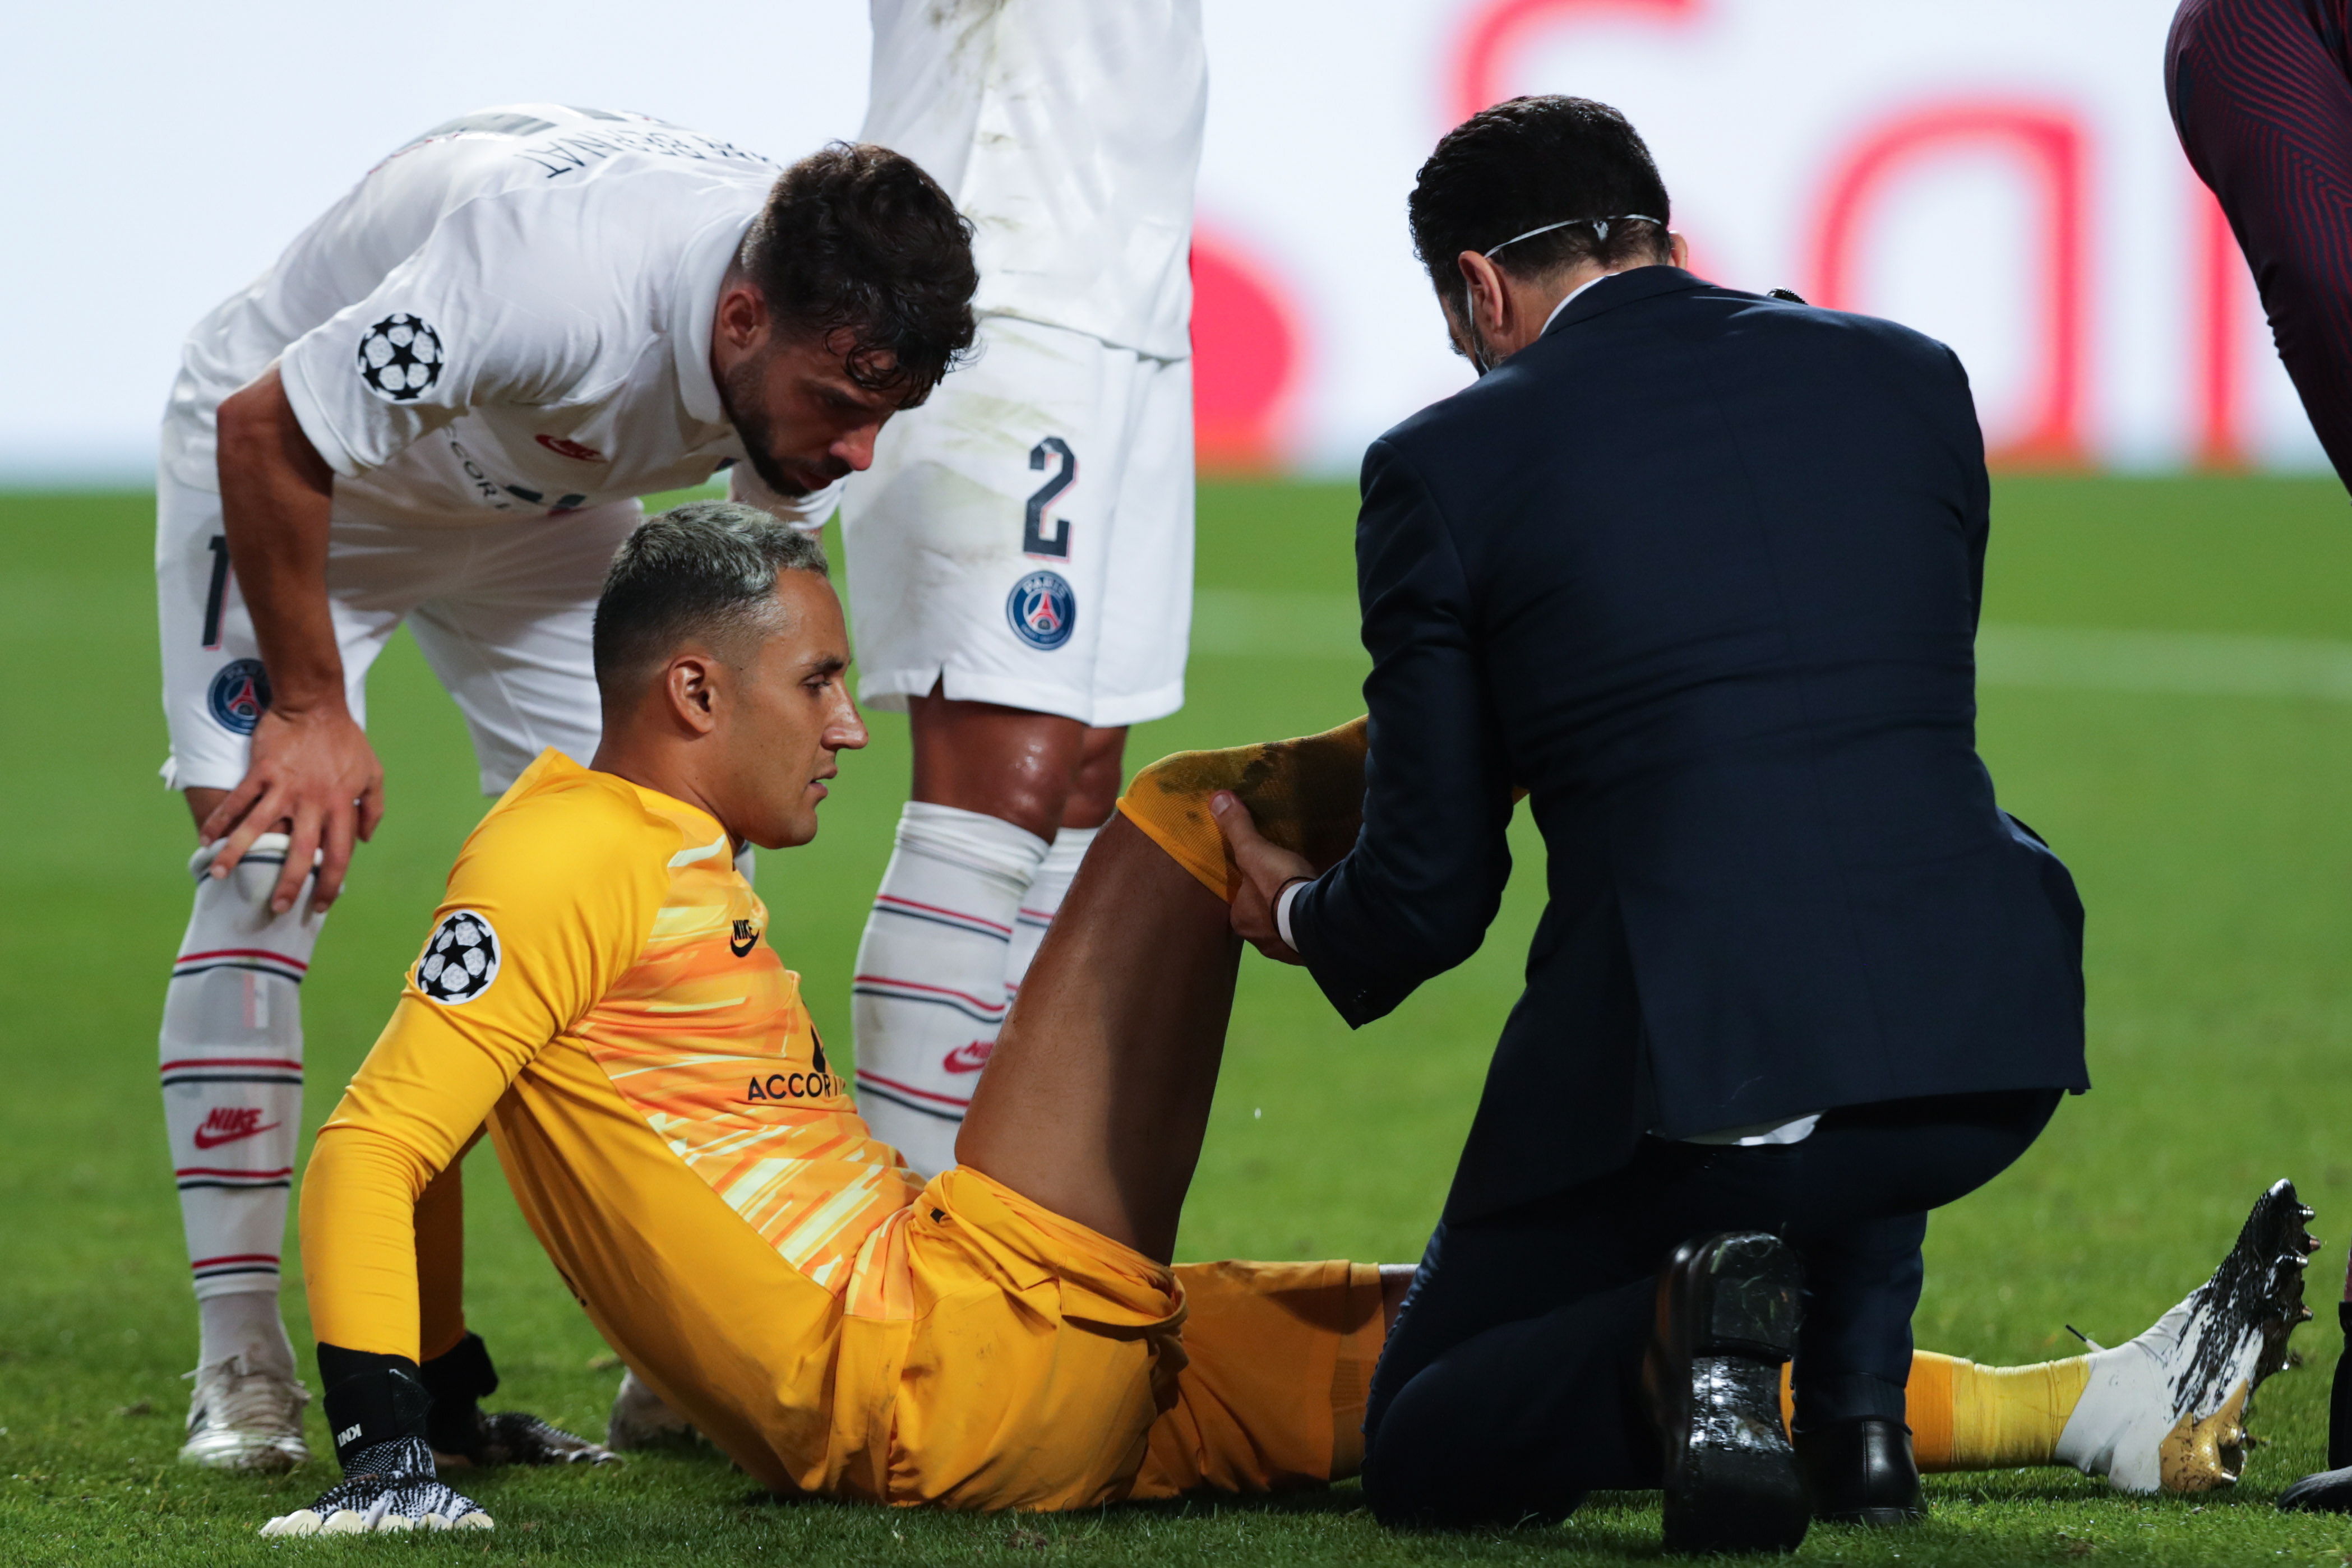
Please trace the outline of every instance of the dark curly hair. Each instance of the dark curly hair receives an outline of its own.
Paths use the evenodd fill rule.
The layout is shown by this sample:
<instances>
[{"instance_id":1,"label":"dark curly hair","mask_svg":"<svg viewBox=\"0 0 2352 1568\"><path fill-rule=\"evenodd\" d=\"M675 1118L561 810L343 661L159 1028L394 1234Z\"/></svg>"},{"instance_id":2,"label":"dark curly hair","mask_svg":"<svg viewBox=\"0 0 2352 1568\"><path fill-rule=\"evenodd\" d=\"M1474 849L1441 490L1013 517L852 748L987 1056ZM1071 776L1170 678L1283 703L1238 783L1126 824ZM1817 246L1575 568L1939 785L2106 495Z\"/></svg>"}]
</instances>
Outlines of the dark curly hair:
<instances>
[{"instance_id":1,"label":"dark curly hair","mask_svg":"<svg viewBox=\"0 0 2352 1568\"><path fill-rule=\"evenodd\" d=\"M792 165L780 176L743 242L738 259L779 320L800 331L824 336L847 332L846 362L850 377L866 390L894 393L902 406L915 406L969 354L976 329L970 302L978 284L970 225L940 186L909 159L879 146L835 142Z\"/></svg>"},{"instance_id":2,"label":"dark curly hair","mask_svg":"<svg viewBox=\"0 0 2352 1568\"><path fill-rule=\"evenodd\" d=\"M1659 222L1611 225L1605 239L1587 224L1574 224L1511 245L1492 257L1496 267L1514 277L1531 278L1588 258L1607 267L1667 258L1670 209L1665 188L1645 142L1617 109L1588 99L1551 95L1517 98L1482 110L1444 135L1419 172L1408 209L1415 249L1442 300L1459 312L1465 308L1466 287L1456 261L1463 251L1485 252L1531 229L1567 220L1612 218L1638 213Z\"/></svg>"}]
</instances>

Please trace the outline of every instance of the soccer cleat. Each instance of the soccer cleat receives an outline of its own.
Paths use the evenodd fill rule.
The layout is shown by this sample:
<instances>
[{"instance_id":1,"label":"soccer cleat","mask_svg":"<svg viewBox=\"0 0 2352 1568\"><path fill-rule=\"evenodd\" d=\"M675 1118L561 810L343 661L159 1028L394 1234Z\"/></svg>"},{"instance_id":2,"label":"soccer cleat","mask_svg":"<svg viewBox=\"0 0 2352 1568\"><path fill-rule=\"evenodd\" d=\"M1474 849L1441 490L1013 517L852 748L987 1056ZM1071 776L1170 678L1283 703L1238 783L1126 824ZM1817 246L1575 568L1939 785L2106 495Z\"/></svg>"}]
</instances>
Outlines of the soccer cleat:
<instances>
[{"instance_id":1,"label":"soccer cleat","mask_svg":"<svg viewBox=\"0 0 2352 1568\"><path fill-rule=\"evenodd\" d=\"M372 1447L352 1457L348 1478L320 1496L310 1507L270 1519L259 1531L266 1537L493 1528L492 1520L477 1503L438 1480L430 1450L422 1438L403 1438Z\"/></svg>"},{"instance_id":2,"label":"soccer cleat","mask_svg":"<svg viewBox=\"0 0 2352 1568\"><path fill-rule=\"evenodd\" d=\"M310 1453L302 1434L302 1412L311 1397L299 1380L252 1365L247 1358L238 1354L202 1366L188 1375L194 1383L184 1441L178 1457L183 1463L221 1469L274 1472L290 1469L308 1461Z\"/></svg>"},{"instance_id":3,"label":"soccer cleat","mask_svg":"<svg viewBox=\"0 0 2352 1568\"><path fill-rule=\"evenodd\" d=\"M485 1414L478 1402L499 1389L499 1379L480 1335L467 1332L451 1349L421 1364L417 1375L430 1400L425 1414L425 1439L441 1468L618 1462L618 1457L599 1445L562 1430L535 1416L515 1411Z\"/></svg>"},{"instance_id":4,"label":"soccer cleat","mask_svg":"<svg viewBox=\"0 0 2352 1568\"><path fill-rule=\"evenodd\" d=\"M2276 1507L2284 1511L2303 1511L2352 1513L2352 1468L2343 1468L2306 1476L2290 1486L2280 1497Z\"/></svg>"},{"instance_id":5,"label":"soccer cleat","mask_svg":"<svg viewBox=\"0 0 2352 1568\"><path fill-rule=\"evenodd\" d=\"M691 1423L673 1410L660 1396L631 1371L625 1372L610 1413L605 1448L613 1451L692 1448L700 1438Z\"/></svg>"},{"instance_id":6,"label":"soccer cleat","mask_svg":"<svg viewBox=\"0 0 2352 1568\"><path fill-rule=\"evenodd\" d=\"M1801 1313L1802 1270L1794 1249L1769 1233L1730 1233L1683 1244L1659 1280L1656 1325L1643 1375L1664 1445L1664 1546L1668 1552L1791 1552L1803 1541L1811 1518L1811 1503L1782 1421L1779 1397L1780 1367L1792 1356Z\"/></svg>"},{"instance_id":7,"label":"soccer cleat","mask_svg":"<svg viewBox=\"0 0 2352 1568\"><path fill-rule=\"evenodd\" d=\"M475 1411L475 1428L467 1443L452 1451L435 1445L435 1459L442 1466L471 1466L592 1464L622 1463L622 1457L604 1447L563 1430L537 1416L518 1410L488 1414Z\"/></svg>"},{"instance_id":8,"label":"soccer cleat","mask_svg":"<svg viewBox=\"0 0 2352 1568\"><path fill-rule=\"evenodd\" d=\"M2281 1180L2258 1200L2229 1253L2210 1279L2137 1339L2090 1355L2088 1381L2059 1438L2054 1457L2126 1492L2196 1493L2234 1484L2242 1472L2253 1394L2264 1380L2286 1364L2290 1333L2312 1315L2303 1303L2304 1271L2318 1245L2305 1228L2313 1211L2300 1203L2291 1182Z\"/></svg>"}]
</instances>

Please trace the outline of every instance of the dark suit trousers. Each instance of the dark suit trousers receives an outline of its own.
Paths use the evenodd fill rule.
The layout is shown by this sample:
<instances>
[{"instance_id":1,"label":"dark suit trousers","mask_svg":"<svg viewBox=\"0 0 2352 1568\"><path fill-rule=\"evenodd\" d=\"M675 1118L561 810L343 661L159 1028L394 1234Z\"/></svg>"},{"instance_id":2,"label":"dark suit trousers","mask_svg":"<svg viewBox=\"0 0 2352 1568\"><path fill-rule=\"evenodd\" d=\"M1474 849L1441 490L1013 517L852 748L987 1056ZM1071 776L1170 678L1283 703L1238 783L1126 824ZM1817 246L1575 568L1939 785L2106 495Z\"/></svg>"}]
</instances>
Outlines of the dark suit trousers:
<instances>
[{"instance_id":1,"label":"dark suit trousers","mask_svg":"<svg viewBox=\"0 0 2352 1568\"><path fill-rule=\"evenodd\" d=\"M1960 1197L2008 1167L2042 1132L2061 1093L2046 1090L1913 1100L1832 1111L1805 1141L1780 1146L1713 1146L1646 1139L1625 1168L1497 1215L1438 1227L1374 1376L1366 1419L1365 1490L1384 1522L1473 1524L1566 1515L1591 1489L1650 1489L1660 1484L1660 1446L1639 1388L1659 1272L1681 1241L1729 1230L1772 1230L1801 1252L1808 1294L1794 1373L1799 1428L1873 1416L1903 1418L1927 1211Z\"/></svg>"}]
</instances>

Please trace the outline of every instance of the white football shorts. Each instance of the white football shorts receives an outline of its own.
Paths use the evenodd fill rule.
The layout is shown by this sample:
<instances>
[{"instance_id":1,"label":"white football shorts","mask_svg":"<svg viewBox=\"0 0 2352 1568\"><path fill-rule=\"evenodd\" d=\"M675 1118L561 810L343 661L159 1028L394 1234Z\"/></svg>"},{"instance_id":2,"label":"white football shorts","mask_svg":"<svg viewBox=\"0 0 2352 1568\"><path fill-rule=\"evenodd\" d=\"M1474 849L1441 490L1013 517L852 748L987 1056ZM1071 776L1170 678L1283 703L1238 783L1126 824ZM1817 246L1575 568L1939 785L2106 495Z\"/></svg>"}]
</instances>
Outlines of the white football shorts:
<instances>
[{"instance_id":1,"label":"white football shorts","mask_svg":"<svg viewBox=\"0 0 2352 1568\"><path fill-rule=\"evenodd\" d=\"M552 747L585 766L594 754L602 725L591 645L593 609L613 555L642 517L632 499L551 517L431 525L360 517L338 501L332 515L327 574L331 610L341 653L351 711L363 725L366 673L403 621L468 723L485 794L500 794L542 749ZM234 788L245 776L251 733L268 703L268 684L248 612L228 565L218 496L181 484L167 473L159 476L157 566L164 705L172 752L161 770L168 788Z\"/></svg>"},{"instance_id":2,"label":"white football shorts","mask_svg":"<svg viewBox=\"0 0 2352 1568\"><path fill-rule=\"evenodd\" d=\"M905 711L908 697L940 689L946 696L1069 716L1097 727L1122 727L1166 716L1181 707L1192 606L1194 497L1191 362L1142 357L1085 334L1002 316L982 320L977 361L950 375L924 405L894 417L883 429L872 469L850 481L841 510L861 700L878 710Z\"/></svg>"}]
</instances>

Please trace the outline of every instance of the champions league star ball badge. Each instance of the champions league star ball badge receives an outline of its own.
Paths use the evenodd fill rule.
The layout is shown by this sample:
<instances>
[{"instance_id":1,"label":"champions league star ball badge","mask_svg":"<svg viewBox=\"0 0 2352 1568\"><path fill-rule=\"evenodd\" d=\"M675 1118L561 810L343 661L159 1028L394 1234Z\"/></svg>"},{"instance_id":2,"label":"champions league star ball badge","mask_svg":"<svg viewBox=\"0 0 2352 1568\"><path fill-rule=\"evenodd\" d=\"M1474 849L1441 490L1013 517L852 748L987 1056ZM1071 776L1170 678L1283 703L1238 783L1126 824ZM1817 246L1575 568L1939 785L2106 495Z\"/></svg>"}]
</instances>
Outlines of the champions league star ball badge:
<instances>
[{"instance_id":1,"label":"champions league star ball badge","mask_svg":"<svg viewBox=\"0 0 2352 1568\"><path fill-rule=\"evenodd\" d=\"M395 402L413 401L437 382L445 362L440 338L431 327L414 316L398 312L375 324L363 336L358 349L358 370L363 381L376 395Z\"/></svg>"},{"instance_id":2,"label":"champions league star ball badge","mask_svg":"<svg viewBox=\"0 0 2352 1568\"><path fill-rule=\"evenodd\" d=\"M1021 580L1009 595L1005 610L1013 631L1026 643L1042 651L1050 651L1065 645L1074 631L1076 610L1075 592L1066 580L1053 570L1037 570Z\"/></svg>"},{"instance_id":3,"label":"champions league star ball badge","mask_svg":"<svg viewBox=\"0 0 2352 1568\"><path fill-rule=\"evenodd\" d=\"M499 972L499 943L487 917L469 910L457 910L446 916L436 928L415 973L415 984L427 998L445 1006L469 1002L488 989Z\"/></svg>"},{"instance_id":4,"label":"champions league star ball badge","mask_svg":"<svg viewBox=\"0 0 2352 1568\"><path fill-rule=\"evenodd\" d=\"M250 737L270 704L270 691L265 666L259 659L240 658L225 664L211 681L207 695L208 710L216 722L236 734Z\"/></svg>"}]
</instances>

